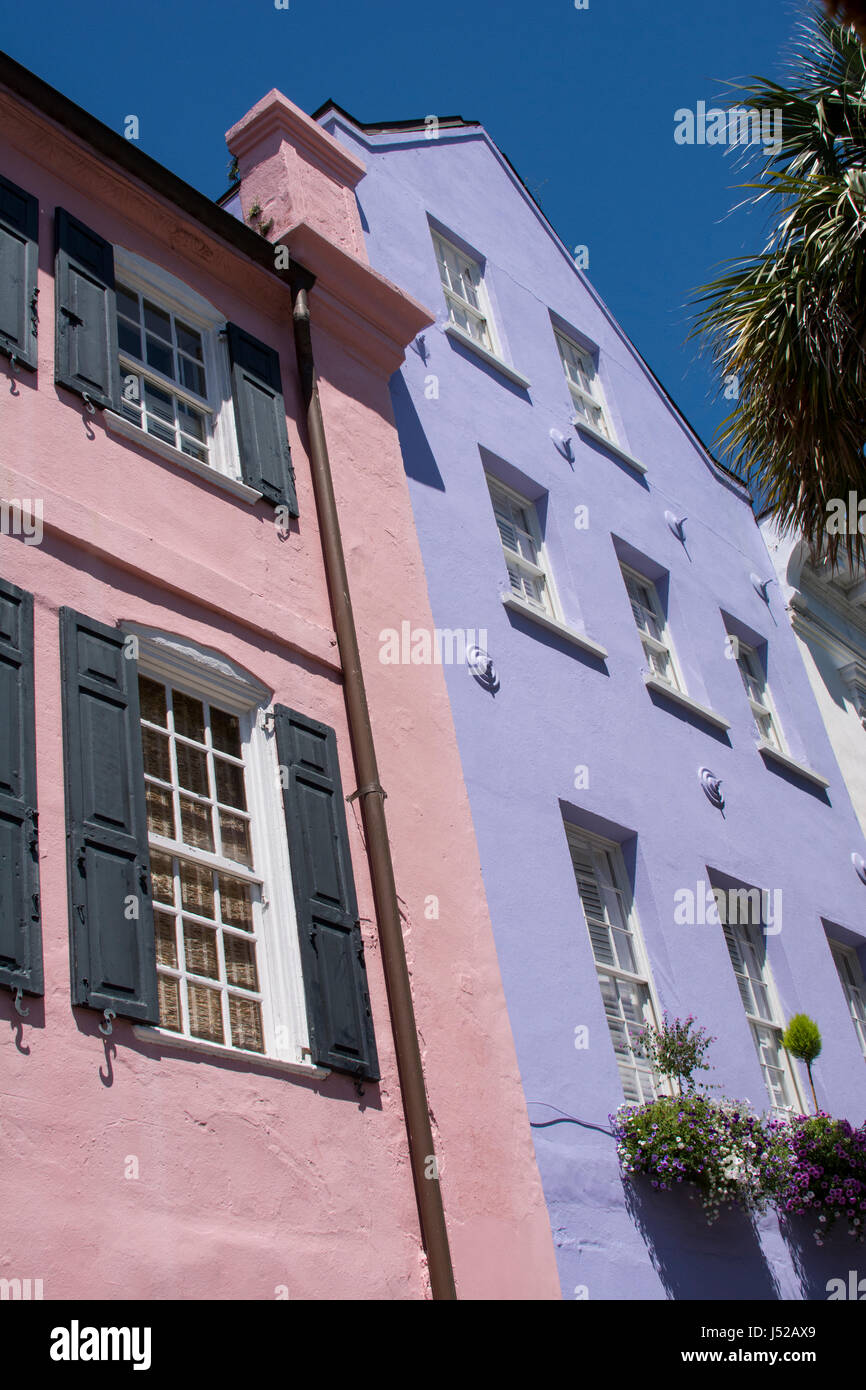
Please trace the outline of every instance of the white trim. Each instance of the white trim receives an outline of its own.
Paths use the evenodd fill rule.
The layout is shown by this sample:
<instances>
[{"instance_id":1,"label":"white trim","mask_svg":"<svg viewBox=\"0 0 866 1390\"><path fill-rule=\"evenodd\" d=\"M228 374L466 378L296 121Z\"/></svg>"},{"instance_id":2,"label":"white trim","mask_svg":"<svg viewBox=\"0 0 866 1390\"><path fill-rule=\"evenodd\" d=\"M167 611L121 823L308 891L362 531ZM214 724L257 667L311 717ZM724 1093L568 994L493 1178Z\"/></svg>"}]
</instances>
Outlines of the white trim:
<instances>
[{"instance_id":1,"label":"white trim","mask_svg":"<svg viewBox=\"0 0 866 1390\"><path fill-rule=\"evenodd\" d=\"M256 1066L315 1079L323 1079L331 1075L331 1070L312 1063L293 1062L279 1059L269 1055L223 1045L158 1028L137 1024L132 1027L134 1036L144 1041L161 1045L174 1050L198 1052L224 1058L237 1063L244 1061Z\"/></svg>"},{"instance_id":2,"label":"white trim","mask_svg":"<svg viewBox=\"0 0 866 1390\"><path fill-rule=\"evenodd\" d=\"M647 688L669 698L683 706L699 716L707 722L725 731L729 730L731 726L729 721L708 707L703 705L685 692L670 685L662 680L658 676L647 674L644 679Z\"/></svg>"},{"instance_id":3,"label":"white trim","mask_svg":"<svg viewBox=\"0 0 866 1390\"><path fill-rule=\"evenodd\" d=\"M109 432L128 439L140 447L158 455L239 498L253 504L261 499L262 494L239 480L210 465L202 463L147 432L113 411L107 409L103 412L106 428Z\"/></svg>"},{"instance_id":4,"label":"white trim","mask_svg":"<svg viewBox=\"0 0 866 1390\"><path fill-rule=\"evenodd\" d=\"M531 386L531 382L514 368L475 340L457 325L450 321L444 327L445 333L473 351L484 361L513 382L527 391Z\"/></svg>"},{"instance_id":5,"label":"white trim","mask_svg":"<svg viewBox=\"0 0 866 1390\"><path fill-rule=\"evenodd\" d=\"M656 680L665 691L669 690L686 696L686 685L668 625L666 614L662 606L655 581L620 560L620 567L632 616L649 669L645 678ZM661 635L657 639L653 634L644 632L634 615L631 596L628 591L628 578L646 589L654 616ZM654 669L646 650L646 643L657 650L665 651L675 684L666 683ZM698 711L704 711L705 707L693 701Z\"/></svg>"},{"instance_id":6,"label":"white trim","mask_svg":"<svg viewBox=\"0 0 866 1390\"><path fill-rule=\"evenodd\" d=\"M763 756L779 763L800 776L824 789L830 786L830 782L821 775L784 752L767 743L762 740L758 745L758 750Z\"/></svg>"},{"instance_id":7,"label":"white trim","mask_svg":"<svg viewBox=\"0 0 866 1390\"><path fill-rule=\"evenodd\" d=\"M537 503L530 500L503 482L495 475L485 471L485 477L506 567L510 564L534 580L541 581L542 593L550 611L544 613L533 608L526 599L518 600L527 604L533 613L551 618L555 622L563 622L562 612L538 518ZM496 521L496 501L494 497L494 489L504 495L505 499L525 513L528 526L528 534L536 549L537 564L528 560L518 552L507 546L503 540ZM505 592L506 596L510 593L517 599L510 588Z\"/></svg>"},{"instance_id":8,"label":"white trim","mask_svg":"<svg viewBox=\"0 0 866 1390\"><path fill-rule=\"evenodd\" d=\"M593 428L585 422L576 417L572 421L573 426L579 431L587 435L596 442L602 445L641 475L647 474L648 469L619 445L609 438Z\"/></svg>"},{"instance_id":9,"label":"white trim","mask_svg":"<svg viewBox=\"0 0 866 1390\"><path fill-rule=\"evenodd\" d=\"M564 376L574 405L578 404L577 398L585 406L600 413L606 430L597 430L594 425L587 425L591 432L609 440L614 439L614 429L607 406L605 395L599 377L595 353L577 342L571 335L554 324L553 329ZM589 384L589 390L573 381L569 374L567 354L563 349L570 349L581 365ZM580 418L576 415L574 423Z\"/></svg>"},{"instance_id":10,"label":"white trim","mask_svg":"<svg viewBox=\"0 0 866 1390\"><path fill-rule=\"evenodd\" d=\"M533 620L541 626L601 659L606 659L608 655L607 649L565 623L534 608L512 592L502 591L501 595L503 606Z\"/></svg>"},{"instance_id":11,"label":"white trim","mask_svg":"<svg viewBox=\"0 0 866 1390\"><path fill-rule=\"evenodd\" d=\"M218 652L191 643L182 638L130 622L121 627L139 638L139 672L187 691L237 715L241 721L241 735L254 869L239 873L231 862L223 870L251 882L258 879L263 886L259 908L260 924L255 932L262 1003L262 1024L265 1052L261 1054L225 1046L225 1054L251 1057L304 1067L303 1058L310 1045L290 859L274 735L258 719L258 710L270 707L272 694L261 682ZM205 863L202 857L177 846L156 846L164 852ZM221 1045L167 1031L169 1038L180 1038L209 1050Z\"/></svg>"}]
</instances>

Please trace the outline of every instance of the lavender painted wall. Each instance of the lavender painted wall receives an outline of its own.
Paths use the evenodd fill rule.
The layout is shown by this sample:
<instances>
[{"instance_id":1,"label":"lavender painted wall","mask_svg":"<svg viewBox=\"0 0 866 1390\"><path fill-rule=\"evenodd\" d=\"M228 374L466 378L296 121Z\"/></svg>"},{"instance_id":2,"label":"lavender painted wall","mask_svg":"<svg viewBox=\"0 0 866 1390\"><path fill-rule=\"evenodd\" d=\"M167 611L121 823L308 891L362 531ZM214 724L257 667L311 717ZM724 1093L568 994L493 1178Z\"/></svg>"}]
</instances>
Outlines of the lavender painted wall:
<instances>
[{"instance_id":1,"label":"lavender painted wall","mask_svg":"<svg viewBox=\"0 0 866 1390\"><path fill-rule=\"evenodd\" d=\"M708 880L708 868L783 896L783 930L768 937L768 955L785 1018L802 1009L818 1019L825 1038L815 1080L824 1107L860 1123L866 1111L866 1071L826 940L822 918L862 944L866 930L866 889L852 869L851 854L864 851L863 839L776 590L765 604L749 576L770 577L773 568L744 493L712 464L480 127L365 131L328 107L319 118L368 168L356 190L372 265L435 310L438 321L392 381L392 395L436 625L485 629L501 687L491 695L458 664L445 669L520 1065L566 1298L823 1297L824 1279L849 1268L845 1246L795 1257L769 1215L758 1232L732 1218L710 1232L680 1199L636 1199L623 1190L607 1121L622 1092L563 828L563 818L621 843L660 1005L678 1015L693 1012L715 1037L713 1082L764 1109L768 1099L720 926L674 925L674 894ZM603 662L502 606L508 583L483 467L537 502L548 556L566 622L608 650ZM690 695L731 722L727 734L644 687L643 654L620 574L613 537L669 575L669 626ZM531 383L525 390L441 331L447 320L428 219L481 255L504 359ZM791 756L829 779L827 793L760 756L738 668L727 654L723 611L768 645L769 682ZM551 325L551 311L599 350L601 380L620 444L647 468L645 476L577 432ZM708 802L697 781L702 765L724 779L725 815ZM684 546L665 523L666 509L687 517ZM573 465L553 447L550 429L572 438ZM589 1027L589 1049L575 1048L575 1028ZM587 765L590 785L575 789L577 766ZM575 529L578 506L589 508L589 528Z\"/></svg>"}]
</instances>

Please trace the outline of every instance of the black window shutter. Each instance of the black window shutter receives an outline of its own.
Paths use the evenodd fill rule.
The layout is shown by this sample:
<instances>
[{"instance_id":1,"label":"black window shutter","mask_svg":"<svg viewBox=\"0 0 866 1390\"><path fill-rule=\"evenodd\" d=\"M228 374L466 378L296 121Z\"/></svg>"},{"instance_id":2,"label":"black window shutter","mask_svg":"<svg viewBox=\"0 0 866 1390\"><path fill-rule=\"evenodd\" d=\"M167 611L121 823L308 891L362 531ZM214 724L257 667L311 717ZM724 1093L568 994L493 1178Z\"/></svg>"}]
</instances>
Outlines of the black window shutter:
<instances>
[{"instance_id":1,"label":"black window shutter","mask_svg":"<svg viewBox=\"0 0 866 1390\"><path fill-rule=\"evenodd\" d=\"M113 247L110 243L59 207L55 219L56 239L56 334L55 383L88 398L99 407L117 407L121 398L119 372Z\"/></svg>"},{"instance_id":2,"label":"black window shutter","mask_svg":"<svg viewBox=\"0 0 866 1390\"><path fill-rule=\"evenodd\" d=\"M275 707L275 725L279 760L283 769L284 799L313 1062L324 1066L378 1081L379 1073L341 783L334 729L280 705Z\"/></svg>"},{"instance_id":3,"label":"black window shutter","mask_svg":"<svg viewBox=\"0 0 866 1390\"><path fill-rule=\"evenodd\" d=\"M142 1022L159 1022L153 911L151 900L136 661L125 654L125 634L67 609L61 609L61 635L72 990L72 1001Z\"/></svg>"},{"instance_id":4,"label":"black window shutter","mask_svg":"<svg viewBox=\"0 0 866 1390\"><path fill-rule=\"evenodd\" d=\"M227 323L227 333L233 392L243 480L273 504L287 506L290 515L296 517L298 512L282 388L278 353L232 323Z\"/></svg>"},{"instance_id":5,"label":"black window shutter","mask_svg":"<svg viewBox=\"0 0 866 1390\"><path fill-rule=\"evenodd\" d=\"M0 175L0 350L25 366L35 370L37 366L37 277L39 208L37 199Z\"/></svg>"},{"instance_id":6,"label":"black window shutter","mask_svg":"<svg viewBox=\"0 0 866 1390\"><path fill-rule=\"evenodd\" d=\"M36 798L36 766L32 596L0 579L0 984L35 994L43 994Z\"/></svg>"}]
</instances>

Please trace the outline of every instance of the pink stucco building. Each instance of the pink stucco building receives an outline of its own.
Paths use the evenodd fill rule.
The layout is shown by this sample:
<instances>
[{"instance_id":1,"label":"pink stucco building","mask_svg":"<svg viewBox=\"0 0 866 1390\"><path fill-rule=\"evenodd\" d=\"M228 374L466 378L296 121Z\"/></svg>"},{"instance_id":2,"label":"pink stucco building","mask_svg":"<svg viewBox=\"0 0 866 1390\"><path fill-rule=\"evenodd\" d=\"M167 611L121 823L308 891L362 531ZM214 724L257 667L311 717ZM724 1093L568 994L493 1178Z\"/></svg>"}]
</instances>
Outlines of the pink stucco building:
<instances>
[{"instance_id":1,"label":"pink stucco building","mask_svg":"<svg viewBox=\"0 0 866 1390\"><path fill-rule=\"evenodd\" d=\"M441 1196L458 1296L555 1299L559 1287L441 666L380 663L382 630L433 625L387 386L407 345L433 316L369 267L353 192L362 164L283 98L271 94L228 136L246 178L279 161L285 205L261 210L260 226L290 248L289 266L260 232L238 221L8 59L0 63L0 894L2 1278L40 1280L44 1298L418 1299L431 1296L394 1042L397 996L389 998L365 802L381 793L359 784L358 695L333 607L335 550L313 479L326 440L387 822L435 1151L420 1156ZM292 306L309 310L322 413L296 354Z\"/></svg>"}]
</instances>

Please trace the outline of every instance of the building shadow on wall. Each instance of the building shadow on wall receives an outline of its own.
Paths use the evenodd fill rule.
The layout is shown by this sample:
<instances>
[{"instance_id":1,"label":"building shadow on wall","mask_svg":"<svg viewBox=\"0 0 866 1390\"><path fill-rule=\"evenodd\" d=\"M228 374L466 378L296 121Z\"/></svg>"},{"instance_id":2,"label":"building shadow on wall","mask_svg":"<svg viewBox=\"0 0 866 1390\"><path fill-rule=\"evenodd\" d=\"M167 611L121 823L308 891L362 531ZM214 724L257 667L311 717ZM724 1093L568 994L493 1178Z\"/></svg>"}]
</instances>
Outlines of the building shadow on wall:
<instances>
[{"instance_id":1,"label":"building shadow on wall","mask_svg":"<svg viewBox=\"0 0 866 1390\"><path fill-rule=\"evenodd\" d=\"M866 1247L849 1236L841 1223L818 1245L814 1237L817 1217L790 1216L779 1222L804 1299L811 1301L827 1301L834 1288L830 1280L843 1281L844 1291L843 1298L850 1299L853 1291L858 1293L859 1279L866 1279ZM866 1297L866 1283L862 1294ZM834 1289L839 1294L838 1282Z\"/></svg>"},{"instance_id":2,"label":"building shadow on wall","mask_svg":"<svg viewBox=\"0 0 866 1390\"><path fill-rule=\"evenodd\" d=\"M445 492L445 485L415 407L401 373L397 371L391 379L390 386L392 405L407 476L425 485Z\"/></svg>"},{"instance_id":3,"label":"building shadow on wall","mask_svg":"<svg viewBox=\"0 0 866 1390\"><path fill-rule=\"evenodd\" d=\"M653 1189L647 1178L636 1178L623 1183L626 1207L645 1242L650 1259L668 1297L673 1300L741 1300L770 1301L781 1299L779 1286L765 1258L755 1227L749 1217L738 1208L723 1209L717 1220L709 1227L699 1198L688 1191L662 1192Z\"/></svg>"}]
</instances>

